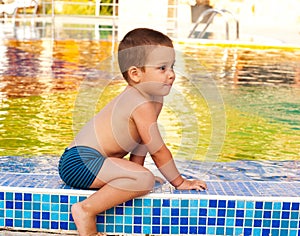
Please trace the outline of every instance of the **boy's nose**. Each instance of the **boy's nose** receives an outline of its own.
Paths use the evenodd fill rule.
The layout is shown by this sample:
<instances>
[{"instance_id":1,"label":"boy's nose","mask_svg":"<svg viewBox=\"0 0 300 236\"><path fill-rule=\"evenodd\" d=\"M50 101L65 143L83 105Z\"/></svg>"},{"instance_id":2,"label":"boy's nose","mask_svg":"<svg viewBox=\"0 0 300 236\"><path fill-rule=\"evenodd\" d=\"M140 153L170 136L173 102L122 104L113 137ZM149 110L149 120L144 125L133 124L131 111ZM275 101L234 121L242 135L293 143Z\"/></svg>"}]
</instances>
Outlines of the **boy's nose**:
<instances>
[{"instance_id":1,"label":"boy's nose","mask_svg":"<svg viewBox=\"0 0 300 236\"><path fill-rule=\"evenodd\" d=\"M173 69L170 69L168 70L169 74L169 78L171 79L175 79L175 73Z\"/></svg>"}]
</instances>

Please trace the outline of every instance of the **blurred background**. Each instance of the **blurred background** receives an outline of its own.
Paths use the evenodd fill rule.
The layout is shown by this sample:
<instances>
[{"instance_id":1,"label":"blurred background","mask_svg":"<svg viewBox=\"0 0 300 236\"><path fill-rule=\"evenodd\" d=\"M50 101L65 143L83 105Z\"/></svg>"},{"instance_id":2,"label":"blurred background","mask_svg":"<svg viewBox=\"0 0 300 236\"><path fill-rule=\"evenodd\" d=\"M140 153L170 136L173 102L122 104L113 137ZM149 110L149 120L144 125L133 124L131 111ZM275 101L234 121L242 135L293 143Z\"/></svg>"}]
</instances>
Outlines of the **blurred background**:
<instances>
[{"instance_id":1,"label":"blurred background","mask_svg":"<svg viewBox=\"0 0 300 236\"><path fill-rule=\"evenodd\" d=\"M2 34L15 29L15 24L21 25L28 24L35 26L35 30L41 29L38 34L54 36L58 38L63 37L63 34L76 28L81 30L81 37L85 30L87 38L93 37L97 39L111 36L121 38L123 34L132 28L139 27L150 27L163 31L172 37L179 38L187 38L190 32L201 13L210 8L219 9L217 10L225 9L231 13L232 17L223 17L220 13L215 16L212 23L207 32L213 32L214 38L220 39L224 39L226 20L229 23L230 39L235 39L235 20L239 22L240 39L248 41L297 43L300 42L300 11L300 0L190 0L85 0L81 1L77 0L70 1L38 0L2 0L0 7L2 18ZM203 19L199 27L204 26L208 19ZM26 29L28 34L31 29ZM8 24L10 23L14 24L14 26Z\"/></svg>"}]
</instances>

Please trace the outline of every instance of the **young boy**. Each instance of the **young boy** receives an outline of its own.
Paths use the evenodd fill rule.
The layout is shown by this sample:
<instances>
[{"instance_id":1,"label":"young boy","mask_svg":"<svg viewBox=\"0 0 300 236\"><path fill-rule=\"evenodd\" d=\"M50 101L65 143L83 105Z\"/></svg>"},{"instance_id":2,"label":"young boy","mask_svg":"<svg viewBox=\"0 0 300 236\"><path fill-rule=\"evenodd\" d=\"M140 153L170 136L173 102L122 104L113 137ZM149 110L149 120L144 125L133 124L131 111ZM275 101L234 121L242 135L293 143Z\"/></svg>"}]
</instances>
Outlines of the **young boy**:
<instances>
[{"instance_id":1,"label":"young boy","mask_svg":"<svg viewBox=\"0 0 300 236\"><path fill-rule=\"evenodd\" d=\"M62 155L59 165L59 174L66 184L77 188L94 189L100 189L83 201L72 205L72 215L80 235L97 235L95 219L97 214L136 197L145 195L151 191L155 182L155 178L151 172L143 166L146 154L150 154L155 164L166 179L179 190L190 189L203 190L207 188L205 182L198 180L188 180L183 178L178 171L171 154L163 141L158 128L157 119L163 106L163 97L169 93L175 78L173 67L175 60L175 53L172 42L166 35L154 30L144 28L140 28L128 32L120 43L118 51L118 62L124 78L128 84L124 91L109 103L85 125ZM130 153L129 160L122 158Z\"/></svg>"}]
</instances>

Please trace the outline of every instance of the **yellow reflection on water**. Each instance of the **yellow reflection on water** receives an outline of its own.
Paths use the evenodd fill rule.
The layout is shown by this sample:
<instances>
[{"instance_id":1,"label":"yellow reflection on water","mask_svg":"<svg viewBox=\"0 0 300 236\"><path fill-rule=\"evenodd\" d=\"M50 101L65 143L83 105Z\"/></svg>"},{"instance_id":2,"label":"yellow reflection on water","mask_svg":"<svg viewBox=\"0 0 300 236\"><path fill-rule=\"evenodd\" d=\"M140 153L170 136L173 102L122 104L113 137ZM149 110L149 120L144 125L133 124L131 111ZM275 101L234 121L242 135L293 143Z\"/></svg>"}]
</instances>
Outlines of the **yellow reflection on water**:
<instances>
[{"instance_id":1,"label":"yellow reflection on water","mask_svg":"<svg viewBox=\"0 0 300 236\"><path fill-rule=\"evenodd\" d=\"M300 54L299 50L265 50L246 48L228 48L213 46L189 47L183 46L183 66L186 77L178 75L170 95L165 98L165 105L159 118L159 124L163 137L176 158L192 160L205 160L211 143L213 128L211 107L196 87L189 80L189 75L195 73L210 74L215 80L225 101L226 123L226 134L224 143L220 143L221 152L216 157L216 161L226 161L246 159L265 160L299 160L300 146L299 90L295 81L299 68ZM117 68L111 53L114 49L109 42L83 41L30 41L24 42L12 40L4 43L4 62L0 72L0 147L1 155L28 155L33 156L49 154L59 155L72 140L80 128L105 105L122 91L126 85L125 81L114 78Z\"/></svg>"}]
</instances>

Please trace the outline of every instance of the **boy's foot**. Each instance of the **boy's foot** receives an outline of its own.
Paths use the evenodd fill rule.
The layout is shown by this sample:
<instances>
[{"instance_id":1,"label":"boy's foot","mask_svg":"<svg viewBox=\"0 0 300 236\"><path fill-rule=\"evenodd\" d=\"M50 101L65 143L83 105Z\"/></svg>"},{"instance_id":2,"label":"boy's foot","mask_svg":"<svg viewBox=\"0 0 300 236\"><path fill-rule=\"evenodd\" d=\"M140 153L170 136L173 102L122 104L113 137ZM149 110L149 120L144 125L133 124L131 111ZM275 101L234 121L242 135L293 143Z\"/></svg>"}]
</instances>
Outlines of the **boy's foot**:
<instances>
[{"instance_id":1,"label":"boy's foot","mask_svg":"<svg viewBox=\"0 0 300 236\"><path fill-rule=\"evenodd\" d=\"M80 236L85 236L89 235L93 236L95 235L99 235L96 228L96 224L95 220L96 220L95 216L92 216L85 211L82 206L81 202L78 202L72 206L71 213L72 211L72 216L76 225L78 231ZM99 234L102 235L104 234Z\"/></svg>"}]
</instances>

